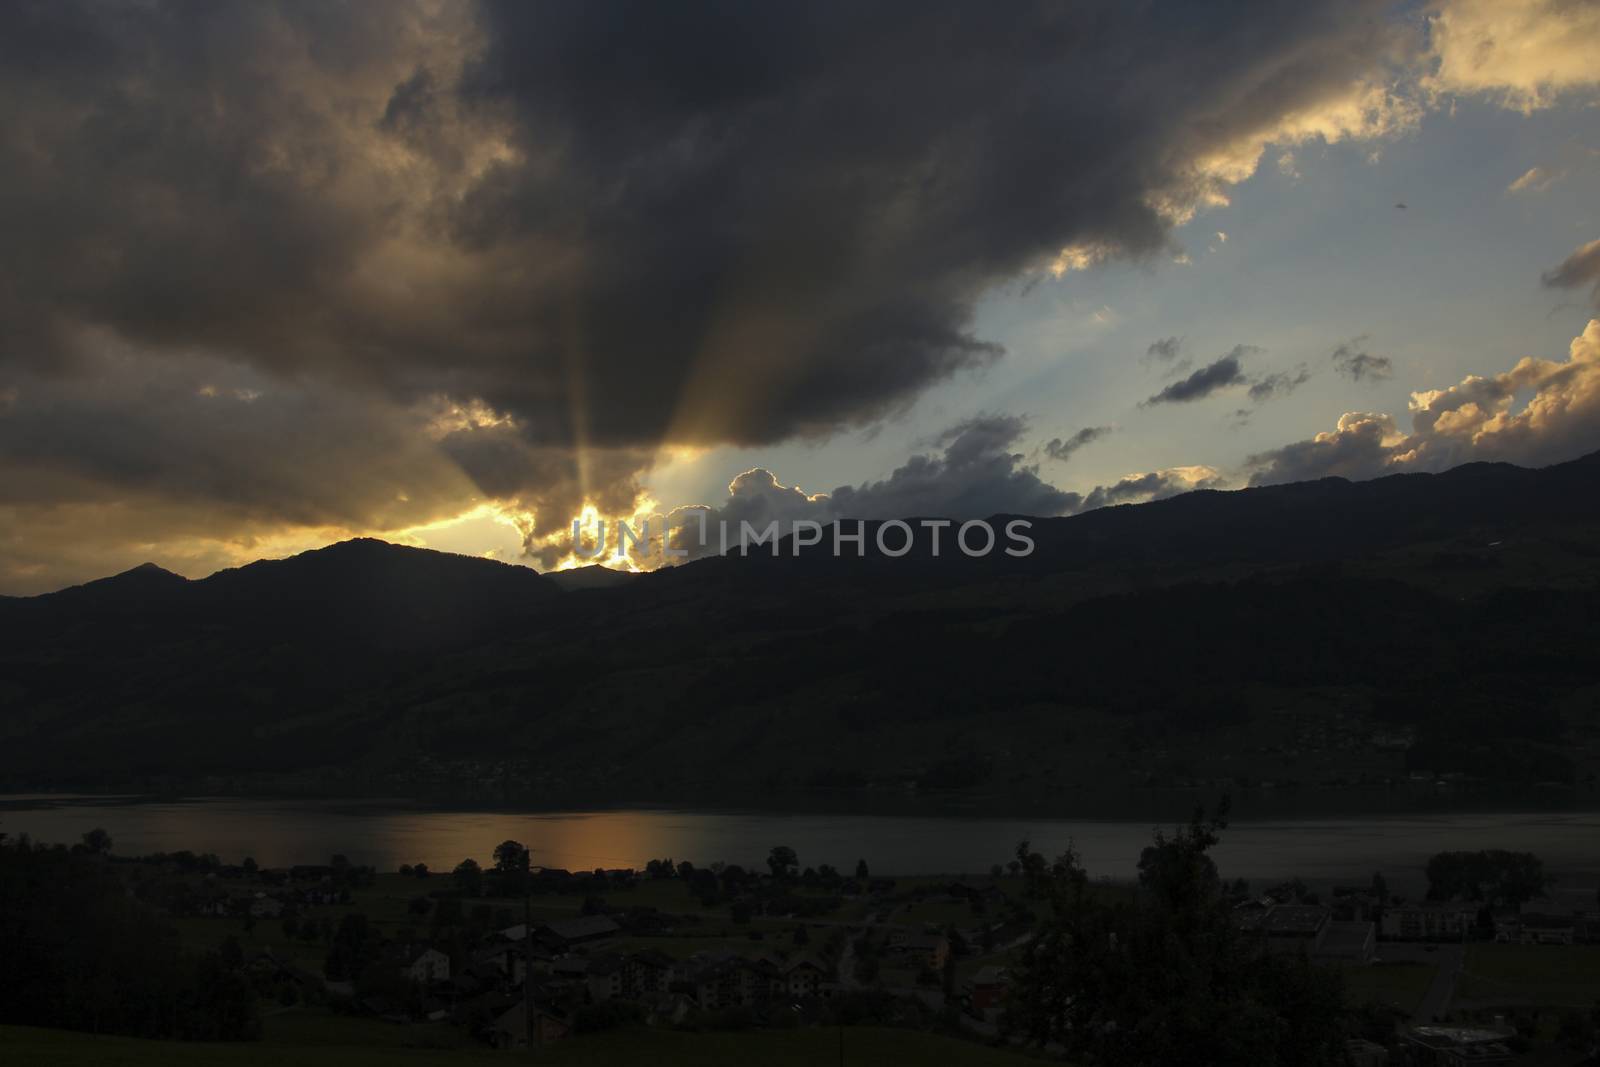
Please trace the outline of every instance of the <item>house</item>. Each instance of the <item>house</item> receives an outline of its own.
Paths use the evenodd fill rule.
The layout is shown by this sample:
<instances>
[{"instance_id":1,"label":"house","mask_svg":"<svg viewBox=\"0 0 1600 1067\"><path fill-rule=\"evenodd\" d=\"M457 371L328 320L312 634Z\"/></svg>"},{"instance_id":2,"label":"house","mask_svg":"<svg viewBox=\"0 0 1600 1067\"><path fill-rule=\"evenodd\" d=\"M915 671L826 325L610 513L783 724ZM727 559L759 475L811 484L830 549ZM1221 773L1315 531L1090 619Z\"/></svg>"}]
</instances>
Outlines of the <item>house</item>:
<instances>
[{"instance_id":1,"label":"house","mask_svg":"<svg viewBox=\"0 0 1600 1067\"><path fill-rule=\"evenodd\" d=\"M590 997L597 1004L614 998L623 996L625 989L626 968L623 960L615 956L591 957L584 978Z\"/></svg>"},{"instance_id":2,"label":"house","mask_svg":"<svg viewBox=\"0 0 1600 1067\"><path fill-rule=\"evenodd\" d=\"M1320 960L1363 963L1371 962L1375 954L1375 924L1366 921L1346 922L1330 921L1325 925L1313 951L1313 956Z\"/></svg>"},{"instance_id":3,"label":"house","mask_svg":"<svg viewBox=\"0 0 1600 1067\"><path fill-rule=\"evenodd\" d=\"M401 973L410 980L425 984L448 981L450 977L450 959L448 955L431 947L414 954L407 954L406 961L401 968Z\"/></svg>"},{"instance_id":4,"label":"house","mask_svg":"<svg viewBox=\"0 0 1600 1067\"><path fill-rule=\"evenodd\" d=\"M969 986L969 1000L973 1011L986 1019L991 1012L999 1008L1009 987L1009 976L1005 968L990 965L980 968L974 975Z\"/></svg>"},{"instance_id":5,"label":"house","mask_svg":"<svg viewBox=\"0 0 1600 1067\"><path fill-rule=\"evenodd\" d=\"M699 955L689 961L690 973L688 984L692 987L694 999L704 1010L713 1011L733 1006L755 1004L785 993L785 981L780 966L770 959L749 959L729 953Z\"/></svg>"},{"instance_id":6,"label":"house","mask_svg":"<svg viewBox=\"0 0 1600 1067\"><path fill-rule=\"evenodd\" d=\"M948 938L941 934L902 934L892 938L889 948L892 953L902 954L916 966L937 972L942 970L949 956L950 946Z\"/></svg>"},{"instance_id":7,"label":"house","mask_svg":"<svg viewBox=\"0 0 1600 1067\"><path fill-rule=\"evenodd\" d=\"M575 946L600 940L621 933L621 927L609 916L595 915L566 920L551 920L535 930L535 937L556 951L567 951ZM512 940L520 940L520 935Z\"/></svg>"},{"instance_id":8,"label":"house","mask_svg":"<svg viewBox=\"0 0 1600 1067\"><path fill-rule=\"evenodd\" d=\"M523 1004L517 1003L503 1011L493 1022L490 1036L495 1047L503 1049L526 1048L528 1044L527 1037L527 1011ZM537 1044L542 1045L567 1037L571 1029L570 1024L564 1019L535 1005L534 1012L535 1040Z\"/></svg>"},{"instance_id":9,"label":"house","mask_svg":"<svg viewBox=\"0 0 1600 1067\"><path fill-rule=\"evenodd\" d=\"M249 904L249 914L252 918L261 919L275 919L282 915L284 906L280 900L270 897L263 893L257 893Z\"/></svg>"},{"instance_id":10,"label":"house","mask_svg":"<svg viewBox=\"0 0 1600 1067\"><path fill-rule=\"evenodd\" d=\"M506 979L511 987L520 986L527 972L528 960L525 946L509 943L500 943L487 946L474 952L471 959L471 968L483 978L497 977ZM535 960L540 959L541 954L535 952Z\"/></svg>"},{"instance_id":11,"label":"house","mask_svg":"<svg viewBox=\"0 0 1600 1067\"><path fill-rule=\"evenodd\" d=\"M790 961L782 967L783 977L783 987L789 996L798 997L814 996L818 994L821 984L827 976L823 968L811 956L800 956Z\"/></svg>"},{"instance_id":12,"label":"house","mask_svg":"<svg viewBox=\"0 0 1600 1067\"><path fill-rule=\"evenodd\" d=\"M713 1011L746 1003L742 961L735 959L723 959L699 969L691 980L694 999L704 1010Z\"/></svg>"},{"instance_id":13,"label":"house","mask_svg":"<svg viewBox=\"0 0 1600 1067\"><path fill-rule=\"evenodd\" d=\"M550 961L549 968L552 976L557 979L566 980L585 981L592 961L586 957L566 957Z\"/></svg>"},{"instance_id":14,"label":"house","mask_svg":"<svg viewBox=\"0 0 1600 1067\"><path fill-rule=\"evenodd\" d=\"M1320 905L1288 904L1280 904L1270 907L1264 914L1261 928L1269 939L1281 939L1315 943L1331 920L1331 910Z\"/></svg>"},{"instance_id":15,"label":"house","mask_svg":"<svg viewBox=\"0 0 1600 1067\"><path fill-rule=\"evenodd\" d=\"M655 948L628 955L627 960L627 971L625 986L631 995L647 998L667 993L671 986L676 968L675 960Z\"/></svg>"},{"instance_id":16,"label":"house","mask_svg":"<svg viewBox=\"0 0 1600 1067\"><path fill-rule=\"evenodd\" d=\"M1575 944L1579 923L1574 917L1542 914L1522 914L1497 922L1496 941L1510 941L1526 944Z\"/></svg>"},{"instance_id":17,"label":"house","mask_svg":"<svg viewBox=\"0 0 1600 1067\"><path fill-rule=\"evenodd\" d=\"M1259 938L1263 947L1272 952L1316 951L1331 920L1330 908L1318 905L1270 904L1257 902L1235 909L1234 918L1237 929L1247 935Z\"/></svg>"},{"instance_id":18,"label":"house","mask_svg":"<svg viewBox=\"0 0 1600 1067\"><path fill-rule=\"evenodd\" d=\"M1477 923L1478 907L1473 904L1424 902L1391 906L1383 912L1381 931L1383 936L1390 939L1434 941L1447 940L1465 940Z\"/></svg>"},{"instance_id":19,"label":"house","mask_svg":"<svg viewBox=\"0 0 1600 1067\"><path fill-rule=\"evenodd\" d=\"M1364 1039L1356 1038L1345 1041L1345 1052L1351 1067L1387 1067L1390 1060L1389 1051L1381 1045Z\"/></svg>"},{"instance_id":20,"label":"house","mask_svg":"<svg viewBox=\"0 0 1600 1067\"><path fill-rule=\"evenodd\" d=\"M1501 1064L1513 1062L1514 1054L1504 1042L1512 1035L1507 1031L1457 1027L1420 1026L1410 1028L1401 1036L1411 1062L1419 1067L1455 1067L1462 1064Z\"/></svg>"},{"instance_id":21,"label":"house","mask_svg":"<svg viewBox=\"0 0 1600 1067\"><path fill-rule=\"evenodd\" d=\"M695 1009L694 1002L681 993L670 993L651 998L646 1003L646 1023L653 1026L668 1025L675 1026L681 1024L692 1015Z\"/></svg>"}]
</instances>

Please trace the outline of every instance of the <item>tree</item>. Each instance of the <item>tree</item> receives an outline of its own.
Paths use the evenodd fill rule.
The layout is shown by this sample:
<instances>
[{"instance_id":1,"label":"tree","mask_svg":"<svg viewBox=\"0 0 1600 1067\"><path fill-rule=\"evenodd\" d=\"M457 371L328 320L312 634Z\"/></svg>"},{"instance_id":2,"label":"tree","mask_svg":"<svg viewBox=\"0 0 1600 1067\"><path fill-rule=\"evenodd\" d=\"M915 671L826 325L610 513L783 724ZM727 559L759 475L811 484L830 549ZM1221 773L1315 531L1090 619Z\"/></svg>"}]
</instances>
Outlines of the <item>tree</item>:
<instances>
[{"instance_id":1,"label":"tree","mask_svg":"<svg viewBox=\"0 0 1600 1067\"><path fill-rule=\"evenodd\" d=\"M454 869L452 873L452 880L457 889L466 896L477 897L482 895L483 881L483 874L479 865L474 859L468 858L460 862Z\"/></svg>"},{"instance_id":2,"label":"tree","mask_svg":"<svg viewBox=\"0 0 1600 1067\"><path fill-rule=\"evenodd\" d=\"M1007 1001L1006 1024L1040 1044L1059 1043L1069 1059L1086 1063L1163 1066L1198 1063L1234 1067L1266 1063L1321 1067L1343 1063L1343 995L1338 973L1300 958L1266 953L1239 933L1209 853L1226 824L1226 802L1208 819L1203 811L1170 834L1160 830L1140 859L1140 890L1132 900L1110 902L1093 892L1087 875L1072 850L1050 862L1023 843L1016 852L1026 896L1040 913L1033 936L1020 951Z\"/></svg>"},{"instance_id":3,"label":"tree","mask_svg":"<svg viewBox=\"0 0 1600 1067\"><path fill-rule=\"evenodd\" d=\"M793 848L786 846L775 846L770 851L767 863L774 878L781 880L790 877L798 865L798 859L797 854Z\"/></svg>"},{"instance_id":4,"label":"tree","mask_svg":"<svg viewBox=\"0 0 1600 1067\"><path fill-rule=\"evenodd\" d=\"M1429 900L1457 900L1486 903L1490 907L1504 906L1516 908L1544 892L1548 882L1539 859L1531 853L1499 850L1441 852L1431 857L1426 866Z\"/></svg>"},{"instance_id":5,"label":"tree","mask_svg":"<svg viewBox=\"0 0 1600 1067\"><path fill-rule=\"evenodd\" d=\"M83 848L90 853L98 855L108 854L112 847L112 838L104 829L96 828L82 835Z\"/></svg>"},{"instance_id":6,"label":"tree","mask_svg":"<svg viewBox=\"0 0 1600 1067\"><path fill-rule=\"evenodd\" d=\"M380 946L380 937L370 926L365 915L357 912L342 916L324 964L324 972L329 979L351 981L358 979L377 956Z\"/></svg>"},{"instance_id":7,"label":"tree","mask_svg":"<svg viewBox=\"0 0 1600 1067\"><path fill-rule=\"evenodd\" d=\"M495 862L495 887L500 896L521 895L525 890L531 868L530 864L531 856L530 851L520 843L513 840L506 840L495 848L493 854Z\"/></svg>"},{"instance_id":8,"label":"tree","mask_svg":"<svg viewBox=\"0 0 1600 1067\"><path fill-rule=\"evenodd\" d=\"M865 859L859 859L855 871L855 876L858 881L865 882L869 879L869 869Z\"/></svg>"},{"instance_id":9,"label":"tree","mask_svg":"<svg viewBox=\"0 0 1600 1067\"><path fill-rule=\"evenodd\" d=\"M1219 842L1219 831L1225 828L1230 802L1224 797L1214 817L1207 819L1203 809L1197 809L1188 825L1178 828L1170 838L1163 829L1156 830L1153 844L1142 851L1138 865L1140 886L1154 894L1160 902L1177 914L1191 911L1204 901L1214 898L1220 889L1220 880L1216 865L1207 852Z\"/></svg>"}]
</instances>

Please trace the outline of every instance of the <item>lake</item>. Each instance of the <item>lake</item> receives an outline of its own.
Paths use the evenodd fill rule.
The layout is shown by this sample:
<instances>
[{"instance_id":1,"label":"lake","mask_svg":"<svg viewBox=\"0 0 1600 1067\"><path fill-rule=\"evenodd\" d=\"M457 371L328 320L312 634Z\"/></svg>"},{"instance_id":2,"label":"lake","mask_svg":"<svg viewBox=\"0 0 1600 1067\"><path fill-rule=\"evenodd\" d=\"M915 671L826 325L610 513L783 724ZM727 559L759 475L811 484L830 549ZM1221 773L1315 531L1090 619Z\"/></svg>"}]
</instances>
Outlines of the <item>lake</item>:
<instances>
[{"instance_id":1,"label":"lake","mask_svg":"<svg viewBox=\"0 0 1600 1067\"><path fill-rule=\"evenodd\" d=\"M0 832L51 842L76 842L88 829L105 828L122 856L189 849L237 862L248 856L265 866L324 862L336 852L384 871L419 861L445 871L467 856L486 864L496 843L511 838L532 847L536 864L571 869L639 867L652 858L761 865L770 847L782 844L795 848L803 865L826 863L848 870L864 857L875 873L980 873L1009 859L1022 838L1049 855L1074 844L1092 875L1132 879L1140 849L1151 840L1149 822L1073 819L820 815L654 810L523 812L426 810L379 802L220 798L162 801L97 797L0 796ZM1532 851L1567 885L1594 885L1600 878L1600 813L1557 813L1473 813L1234 821L1215 855L1224 876L1261 882L1295 876L1315 884L1366 880L1379 869L1396 888L1418 888L1427 856L1446 849L1502 848Z\"/></svg>"}]
</instances>

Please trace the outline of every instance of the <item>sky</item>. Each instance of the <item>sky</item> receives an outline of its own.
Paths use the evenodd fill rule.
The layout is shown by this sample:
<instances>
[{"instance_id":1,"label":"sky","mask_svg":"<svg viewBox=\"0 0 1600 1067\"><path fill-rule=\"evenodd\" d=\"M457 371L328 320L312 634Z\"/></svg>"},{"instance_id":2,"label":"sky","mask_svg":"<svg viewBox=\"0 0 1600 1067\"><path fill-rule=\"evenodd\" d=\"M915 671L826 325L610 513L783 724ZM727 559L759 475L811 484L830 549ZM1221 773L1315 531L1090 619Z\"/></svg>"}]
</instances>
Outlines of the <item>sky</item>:
<instances>
[{"instance_id":1,"label":"sky","mask_svg":"<svg viewBox=\"0 0 1600 1067\"><path fill-rule=\"evenodd\" d=\"M0 539L0 595L32 595L150 561L190 576L363 535L547 568L570 566L573 518L633 520L696 509L732 520L1061 515L1200 489L1441 469L1477 459L1543 465L1600 449L1600 2L1443 0L1437 3L1081 4L686 5L13 3L0 8Z\"/></svg>"}]
</instances>

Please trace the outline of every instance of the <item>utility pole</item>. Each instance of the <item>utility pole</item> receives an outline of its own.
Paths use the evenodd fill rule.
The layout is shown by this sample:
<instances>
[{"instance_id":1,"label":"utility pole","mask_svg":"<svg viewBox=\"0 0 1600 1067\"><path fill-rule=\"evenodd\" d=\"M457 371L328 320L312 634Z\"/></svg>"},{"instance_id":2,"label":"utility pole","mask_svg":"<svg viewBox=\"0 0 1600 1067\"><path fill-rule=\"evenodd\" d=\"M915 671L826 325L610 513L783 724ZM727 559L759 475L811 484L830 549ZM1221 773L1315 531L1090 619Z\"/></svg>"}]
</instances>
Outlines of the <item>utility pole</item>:
<instances>
[{"instance_id":1,"label":"utility pole","mask_svg":"<svg viewBox=\"0 0 1600 1067\"><path fill-rule=\"evenodd\" d=\"M524 965L523 998L527 1049L530 1058L536 1058L536 1040L535 1017L532 995L532 981L533 959L531 911L531 849L523 848L520 867L524 902Z\"/></svg>"}]
</instances>

